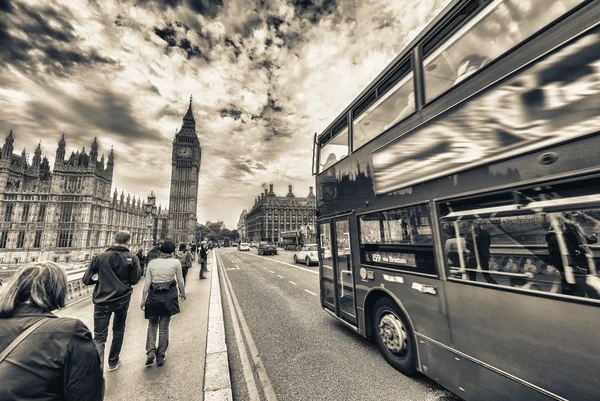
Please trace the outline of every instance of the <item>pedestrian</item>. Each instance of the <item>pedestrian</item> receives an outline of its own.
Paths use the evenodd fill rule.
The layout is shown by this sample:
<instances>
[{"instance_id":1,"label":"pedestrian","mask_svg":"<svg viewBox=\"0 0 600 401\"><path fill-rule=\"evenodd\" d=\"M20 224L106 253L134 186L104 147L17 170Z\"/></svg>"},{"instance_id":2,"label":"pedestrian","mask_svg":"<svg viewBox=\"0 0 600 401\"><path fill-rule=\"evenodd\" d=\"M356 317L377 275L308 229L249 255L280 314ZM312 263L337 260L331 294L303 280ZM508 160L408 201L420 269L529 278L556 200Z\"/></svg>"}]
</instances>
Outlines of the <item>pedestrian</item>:
<instances>
[{"instance_id":1,"label":"pedestrian","mask_svg":"<svg viewBox=\"0 0 600 401\"><path fill-rule=\"evenodd\" d=\"M139 248L136 254L137 257L140 264L141 274L143 277L145 274L145 258L143 248Z\"/></svg>"},{"instance_id":2,"label":"pedestrian","mask_svg":"<svg viewBox=\"0 0 600 401\"><path fill-rule=\"evenodd\" d=\"M191 253L187 249L187 244L181 243L178 250L175 255L180 262L182 267L182 273L185 284L188 269L192 267L193 257Z\"/></svg>"},{"instance_id":3,"label":"pedestrian","mask_svg":"<svg viewBox=\"0 0 600 401\"><path fill-rule=\"evenodd\" d=\"M197 248L197 247L195 242L192 242L190 249L190 251L195 261L196 256Z\"/></svg>"},{"instance_id":4,"label":"pedestrian","mask_svg":"<svg viewBox=\"0 0 600 401\"><path fill-rule=\"evenodd\" d=\"M92 300L94 304L94 340L98 348L102 368L104 364L104 353L111 316L114 314L112 331L113 335L108 360L109 372L117 369L121 363L119 357L123 342L128 310L133 287L140 279L141 270L137 256L130 252L126 245L132 236L126 231L120 231L115 234L115 244L99 255L95 256L82 279L83 283L87 285L95 284Z\"/></svg>"},{"instance_id":5,"label":"pedestrian","mask_svg":"<svg viewBox=\"0 0 600 401\"><path fill-rule=\"evenodd\" d=\"M207 265L207 252L204 245L201 245L199 252L199 262L201 266L200 270L200 274L199 278L202 279L206 279L205 274L203 273L208 272Z\"/></svg>"},{"instance_id":6,"label":"pedestrian","mask_svg":"<svg viewBox=\"0 0 600 401\"><path fill-rule=\"evenodd\" d=\"M159 258L161 254L160 249L160 245L157 241L148 253L146 256L146 267L152 259Z\"/></svg>"},{"instance_id":7,"label":"pedestrian","mask_svg":"<svg viewBox=\"0 0 600 401\"><path fill-rule=\"evenodd\" d=\"M104 399L104 381L98 353L89 330L79 319L59 317L50 312L65 306L67 290L67 275L61 267L49 261L28 264L17 271L0 296L0 399L4 401L21 400L77 400L100 401Z\"/></svg>"},{"instance_id":8,"label":"pedestrian","mask_svg":"<svg viewBox=\"0 0 600 401\"><path fill-rule=\"evenodd\" d=\"M169 341L169 326L171 317L179 313L180 309L178 299L178 291L181 301L185 301L186 297L181 262L172 255L175 251L175 242L167 238L161 245L161 257L153 260L148 264L141 304L140 306L148 320L148 326L146 348L146 366L151 366L156 358L157 366L163 366ZM157 329L158 331L158 348L157 344Z\"/></svg>"}]
</instances>

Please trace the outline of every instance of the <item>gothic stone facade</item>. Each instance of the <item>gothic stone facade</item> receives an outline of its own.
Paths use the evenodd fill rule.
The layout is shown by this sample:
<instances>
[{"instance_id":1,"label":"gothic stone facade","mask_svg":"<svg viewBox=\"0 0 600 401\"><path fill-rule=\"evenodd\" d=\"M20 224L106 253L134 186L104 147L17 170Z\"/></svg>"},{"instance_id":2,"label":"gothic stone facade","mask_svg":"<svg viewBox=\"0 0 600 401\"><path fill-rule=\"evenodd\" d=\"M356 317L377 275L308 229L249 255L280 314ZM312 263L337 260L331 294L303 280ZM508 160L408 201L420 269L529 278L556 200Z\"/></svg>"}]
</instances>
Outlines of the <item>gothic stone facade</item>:
<instances>
[{"instance_id":1,"label":"gothic stone facade","mask_svg":"<svg viewBox=\"0 0 600 401\"><path fill-rule=\"evenodd\" d=\"M169 236L177 242L191 242L194 238L197 221L196 213L198 201L198 191L201 160L201 147L196 131L195 121L192 110L192 101L190 97L190 104L188 110L183 119L182 128L177 132L173 141L172 156L172 168L169 207Z\"/></svg>"},{"instance_id":2,"label":"gothic stone facade","mask_svg":"<svg viewBox=\"0 0 600 401\"><path fill-rule=\"evenodd\" d=\"M252 241L264 241L277 242L279 239L279 234L286 231L300 230L302 225L309 225L314 227L315 221L315 210L316 206L315 197L312 186L307 197L296 197L292 191L292 185L289 185L289 193L285 196L278 196L274 193L272 183L268 192L266 188L260 196L256 198L253 207L248 213L245 220L245 225L247 240Z\"/></svg>"},{"instance_id":3,"label":"gothic stone facade","mask_svg":"<svg viewBox=\"0 0 600 401\"><path fill-rule=\"evenodd\" d=\"M106 161L103 154L98 160L98 142L94 139L89 154L84 148L66 158L66 144L64 136L59 140L54 167L51 172L48 159L42 156L41 145L36 148L31 165L24 150L20 156L13 154L14 138L11 130L0 153L0 264L24 263L39 260L50 260L67 263L87 260L113 243L116 231L126 230L132 233L131 248L150 247L152 219L144 213L142 201L121 192L119 197L116 188L111 198L111 190L114 167L114 155L112 148ZM161 210L162 220L166 220L166 211Z\"/></svg>"}]
</instances>

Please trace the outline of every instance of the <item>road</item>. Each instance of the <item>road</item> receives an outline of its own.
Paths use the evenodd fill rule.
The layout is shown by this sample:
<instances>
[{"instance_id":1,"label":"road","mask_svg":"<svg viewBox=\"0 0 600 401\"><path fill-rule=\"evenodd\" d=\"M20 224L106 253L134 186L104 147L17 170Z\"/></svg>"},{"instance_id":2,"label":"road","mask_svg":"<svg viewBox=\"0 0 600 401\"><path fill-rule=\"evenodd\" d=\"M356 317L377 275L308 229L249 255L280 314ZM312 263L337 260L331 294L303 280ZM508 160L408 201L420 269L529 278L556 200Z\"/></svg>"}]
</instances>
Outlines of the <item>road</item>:
<instances>
[{"instance_id":1,"label":"road","mask_svg":"<svg viewBox=\"0 0 600 401\"><path fill-rule=\"evenodd\" d=\"M322 310L319 301L318 267L293 264L293 252L280 250L277 256L258 256L256 249L241 253L234 248L220 248L217 255L224 273L221 283L234 400L367 400L382 399L448 401L460 399L421 374L410 377L402 375L387 364L374 344L358 335ZM250 333L245 336L244 329Z\"/></svg>"}]
</instances>

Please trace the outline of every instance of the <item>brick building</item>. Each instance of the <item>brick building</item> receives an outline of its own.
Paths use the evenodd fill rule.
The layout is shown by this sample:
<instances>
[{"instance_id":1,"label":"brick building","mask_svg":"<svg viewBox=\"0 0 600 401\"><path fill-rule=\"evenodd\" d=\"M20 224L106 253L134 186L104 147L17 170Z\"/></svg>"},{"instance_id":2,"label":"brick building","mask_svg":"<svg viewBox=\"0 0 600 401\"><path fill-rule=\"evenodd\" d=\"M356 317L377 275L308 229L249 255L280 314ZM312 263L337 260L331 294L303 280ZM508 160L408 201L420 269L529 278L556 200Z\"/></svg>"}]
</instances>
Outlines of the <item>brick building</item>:
<instances>
[{"instance_id":1,"label":"brick building","mask_svg":"<svg viewBox=\"0 0 600 401\"><path fill-rule=\"evenodd\" d=\"M314 192L311 186L307 197L296 197L292 190L292 185L289 185L289 192L284 196L277 196L274 192L272 183L267 191L266 189L255 199L253 207L248 213L245 219L245 224L247 240L252 241L264 241L277 242L279 239L279 234L286 231L301 230L303 225L307 225L313 228L315 224L315 213L316 204Z\"/></svg>"}]
</instances>

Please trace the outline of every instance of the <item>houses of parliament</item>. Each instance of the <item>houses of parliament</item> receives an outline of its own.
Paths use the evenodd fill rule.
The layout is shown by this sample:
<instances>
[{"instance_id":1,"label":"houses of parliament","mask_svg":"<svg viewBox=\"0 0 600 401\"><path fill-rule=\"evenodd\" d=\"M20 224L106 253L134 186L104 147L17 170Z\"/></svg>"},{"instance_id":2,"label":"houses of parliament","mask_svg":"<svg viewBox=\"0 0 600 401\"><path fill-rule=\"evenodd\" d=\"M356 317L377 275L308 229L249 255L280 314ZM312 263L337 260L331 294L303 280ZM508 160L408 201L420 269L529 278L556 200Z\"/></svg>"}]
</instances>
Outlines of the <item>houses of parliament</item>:
<instances>
[{"instance_id":1,"label":"houses of parliament","mask_svg":"<svg viewBox=\"0 0 600 401\"><path fill-rule=\"evenodd\" d=\"M154 195L147 200L112 190L115 156L112 148L106 157L100 153L100 144L95 138L87 153L85 147L66 156L67 140L64 135L59 139L52 170L48 159L42 156L41 144L36 147L31 163L24 149L20 155L14 153L16 136L11 129L0 151L0 263L2 267L41 260L48 260L65 263L83 262L112 245L116 232L123 230L129 231L132 236L129 246L134 252L139 248L148 249L152 244L154 218L157 217L157 238L171 237L177 241L192 241L196 223L197 193L201 151L195 128L195 122L190 98L190 106L183 120L183 125L173 141L172 172L170 191L170 211L159 206L154 216L148 215L143 208L147 202L154 203Z\"/></svg>"}]
</instances>

